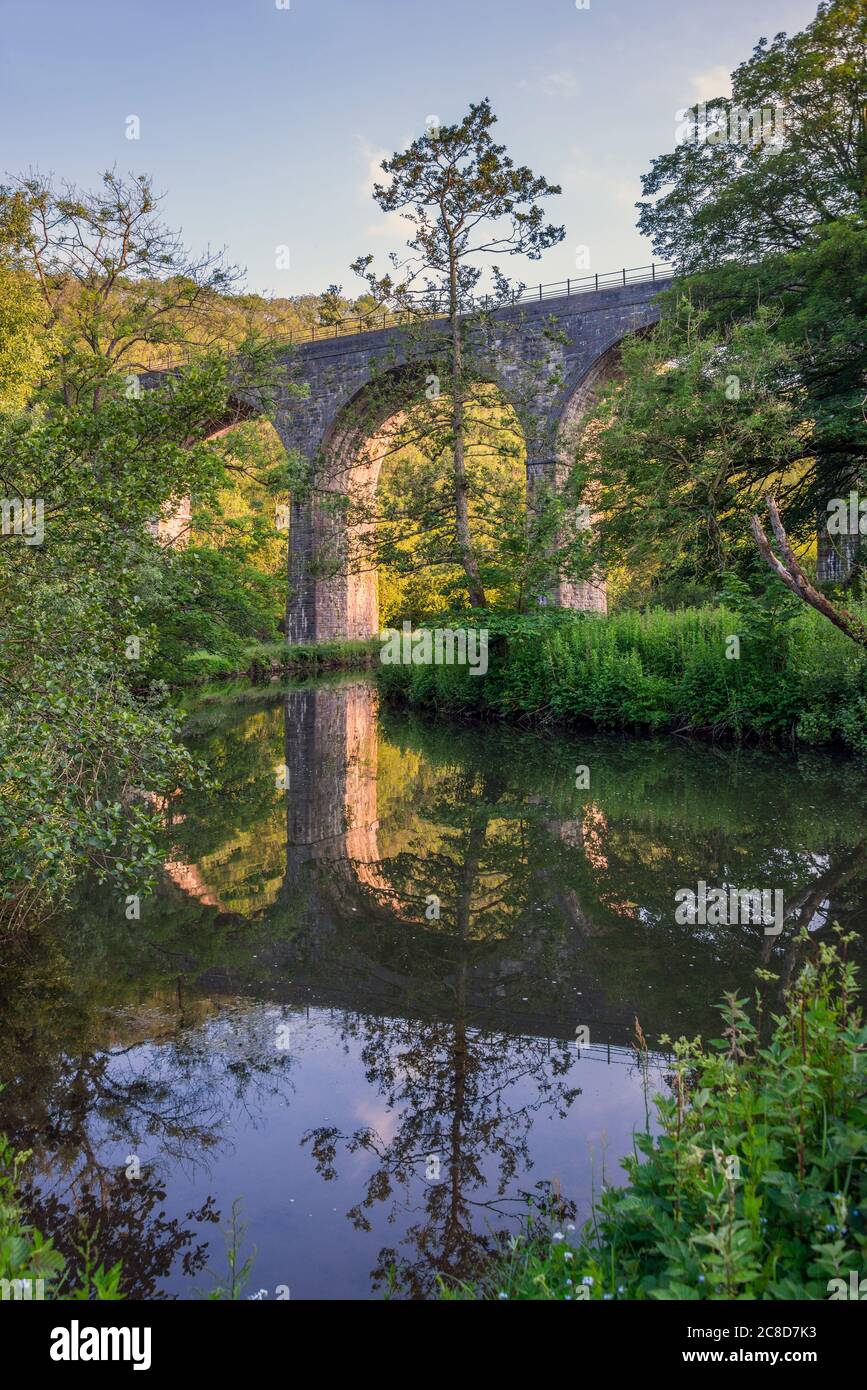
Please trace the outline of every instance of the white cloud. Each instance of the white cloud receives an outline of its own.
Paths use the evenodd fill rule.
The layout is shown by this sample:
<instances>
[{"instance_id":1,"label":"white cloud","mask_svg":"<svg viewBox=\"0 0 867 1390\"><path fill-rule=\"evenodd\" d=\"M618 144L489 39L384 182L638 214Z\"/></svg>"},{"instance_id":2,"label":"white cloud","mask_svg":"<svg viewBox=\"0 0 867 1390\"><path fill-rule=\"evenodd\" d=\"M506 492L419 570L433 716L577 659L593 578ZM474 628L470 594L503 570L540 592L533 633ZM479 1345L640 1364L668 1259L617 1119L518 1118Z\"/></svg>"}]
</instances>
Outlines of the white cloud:
<instances>
[{"instance_id":1,"label":"white cloud","mask_svg":"<svg viewBox=\"0 0 867 1390\"><path fill-rule=\"evenodd\" d=\"M365 171L357 186L358 198L370 209L374 208L373 199L373 191L375 184L386 184L388 180L381 167L383 160L389 157L389 151L373 146L363 135L356 135L356 140L360 156L364 163ZM365 227L365 235L386 238L403 243L407 236L407 222L398 211L377 214L375 219ZM412 142L405 140L405 146Z\"/></svg>"},{"instance_id":2,"label":"white cloud","mask_svg":"<svg viewBox=\"0 0 867 1390\"><path fill-rule=\"evenodd\" d=\"M401 1115L397 1112L391 1111L383 1104L378 1104L371 1100L363 1100L356 1103L353 1108L355 1117L376 1133L381 1142L386 1143L392 1142L397 1131L397 1125Z\"/></svg>"},{"instance_id":3,"label":"white cloud","mask_svg":"<svg viewBox=\"0 0 867 1390\"><path fill-rule=\"evenodd\" d=\"M691 88L690 96L694 102L708 101L718 97L729 97L731 93L731 80L729 71L725 66L720 64L696 74L689 79L689 84Z\"/></svg>"},{"instance_id":4,"label":"white cloud","mask_svg":"<svg viewBox=\"0 0 867 1390\"><path fill-rule=\"evenodd\" d=\"M597 203L608 202L631 209L640 193L640 189L632 178L588 167L581 162L580 152L574 147L562 171L561 182L565 187L570 188Z\"/></svg>"}]
</instances>

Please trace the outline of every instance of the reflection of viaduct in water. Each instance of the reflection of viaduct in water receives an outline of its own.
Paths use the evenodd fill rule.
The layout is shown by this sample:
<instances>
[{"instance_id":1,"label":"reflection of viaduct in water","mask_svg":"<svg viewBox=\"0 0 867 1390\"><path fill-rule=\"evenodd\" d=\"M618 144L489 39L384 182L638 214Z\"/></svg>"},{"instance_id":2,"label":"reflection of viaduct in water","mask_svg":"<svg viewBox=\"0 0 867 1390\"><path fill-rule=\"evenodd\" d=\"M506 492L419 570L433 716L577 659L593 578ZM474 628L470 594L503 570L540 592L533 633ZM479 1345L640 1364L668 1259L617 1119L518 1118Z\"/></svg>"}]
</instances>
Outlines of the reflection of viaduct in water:
<instances>
[{"instance_id":1,"label":"reflection of viaduct in water","mask_svg":"<svg viewBox=\"0 0 867 1390\"><path fill-rule=\"evenodd\" d=\"M377 788L378 739L375 689L367 682L290 691L285 697L284 758L287 770L287 847L286 888L308 876L312 868L328 866L327 883L342 896L359 883L370 890L375 900L401 911L383 871L378 841Z\"/></svg>"},{"instance_id":2,"label":"reflection of viaduct in water","mask_svg":"<svg viewBox=\"0 0 867 1390\"><path fill-rule=\"evenodd\" d=\"M287 769L287 886L309 874L312 866L328 867L327 876L320 874L320 891L346 899L354 887L366 889L366 904L376 903L403 921L420 922L420 907L408 907L384 872L378 834L377 770L378 738L376 690L369 682L290 691L285 698L284 758ZM597 863L606 863L601 850L606 823L602 814L590 806L581 820L547 820L547 832ZM557 906L571 925L589 933L594 929L573 894L557 894Z\"/></svg>"},{"instance_id":3,"label":"reflection of viaduct in water","mask_svg":"<svg viewBox=\"0 0 867 1390\"><path fill-rule=\"evenodd\" d=\"M377 788L378 758L377 693L367 681L289 691L284 698L283 760L287 771L285 873L276 902L262 905L275 927L273 944L258 948L257 964L273 973L268 996L399 1015L443 1016L458 1006L486 1025L545 1036L572 1036L574 1003L555 982L580 979L583 1006L612 1024L601 1035L625 1043L631 1035L633 1008L610 1007L600 986L587 978L586 944L600 929L572 891L564 889L553 866L528 871L539 900L548 903L545 917L523 915L517 898L513 926L505 933L488 936L484 905L472 907L472 861L485 846L488 819L475 820L471 802L466 806L467 862L453 864L470 887L462 921L450 922L459 905L443 897L443 921L426 921L424 893L437 882L407 892L392 860L382 855ZM586 812L581 820L544 819L545 834L595 863L602 854L607 827L603 817ZM203 904L221 906L212 889L193 866L172 863L169 873L177 887ZM245 988L218 969L198 982L212 992ZM287 919L295 924L290 941L279 928ZM437 873L434 852L429 872ZM423 879L427 861L419 861Z\"/></svg>"},{"instance_id":4,"label":"reflection of viaduct in water","mask_svg":"<svg viewBox=\"0 0 867 1390\"><path fill-rule=\"evenodd\" d=\"M283 739L270 756L286 764L288 789L279 796L277 847L269 819L267 845L271 858L266 893L254 893L236 915L206 865L176 859L165 865L174 892L197 904L200 924L232 915L242 933L247 920L255 933L256 953L235 968L195 969L185 978L195 991L257 997L262 989L273 1003L318 1005L383 1017L438 1021L536 1037L572 1038L577 1022L591 1023L594 1042L629 1044L637 1011L648 1037L681 1026L682 998L673 1019L669 967L660 970L651 992L637 989L636 961L647 970L656 946L645 930L640 885L617 870L625 854L618 829L597 806L586 805L574 819L555 815L547 795L523 794L502 767L488 767L459 742L454 755L419 765L414 738L407 745L414 765L402 768L390 743L387 765L379 748L376 692L365 680L334 686L313 686L285 694ZM786 921L788 950L780 964L772 938L758 937L755 962L791 974L803 952L797 930L847 921L846 884L860 874L864 856L860 846L816 862L802 893L790 896ZM687 942L671 936L662 925L658 947L676 973ZM244 843L246 879L255 881L260 866L254 838ZM442 920L425 920L425 894L442 890ZM431 802L412 810L412 788Z\"/></svg>"}]
</instances>

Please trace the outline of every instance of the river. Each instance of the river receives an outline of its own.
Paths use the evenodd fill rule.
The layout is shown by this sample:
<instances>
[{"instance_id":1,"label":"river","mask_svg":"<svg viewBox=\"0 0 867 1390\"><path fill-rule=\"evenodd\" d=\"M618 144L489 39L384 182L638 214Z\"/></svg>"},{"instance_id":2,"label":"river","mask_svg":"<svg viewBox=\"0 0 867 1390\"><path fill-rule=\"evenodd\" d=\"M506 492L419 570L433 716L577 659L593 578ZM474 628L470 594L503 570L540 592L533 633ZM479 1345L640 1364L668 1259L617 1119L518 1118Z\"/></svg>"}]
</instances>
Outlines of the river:
<instances>
[{"instance_id":1,"label":"river","mask_svg":"<svg viewBox=\"0 0 867 1390\"><path fill-rule=\"evenodd\" d=\"M798 929L826 939L835 920L856 933L860 956L867 926L867 778L855 764L824 755L729 749L671 739L643 740L451 723L381 707L368 680L343 677L300 686L255 688L202 706L189 721L189 745L207 760L217 785L179 793L164 806L165 862L153 892L135 909L93 883L82 884L75 906L9 961L0 996L0 1129L32 1153L27 1201L35 1222L68 1248L98 1222L100 1259L121 1259L130 1296L200 1298L226 1280L227 1243L250 1268L241 1296L308 1298L432 1297L438 1277L471 1277L502 1231L518 1231L531 1197L550 1201L555 1225L581 1224L604 1183L622 1181L619 1159L654 1121L652 1092L666 1087L667 1035L719 1036L717 1005L727 990L751 996L759 967L780 977L760 985L770 1007L806 949ZM675 892L701 882L782 889L788 915L778 937L756 924L716 926L677 922Z\"/></svg>"}]
</instances>

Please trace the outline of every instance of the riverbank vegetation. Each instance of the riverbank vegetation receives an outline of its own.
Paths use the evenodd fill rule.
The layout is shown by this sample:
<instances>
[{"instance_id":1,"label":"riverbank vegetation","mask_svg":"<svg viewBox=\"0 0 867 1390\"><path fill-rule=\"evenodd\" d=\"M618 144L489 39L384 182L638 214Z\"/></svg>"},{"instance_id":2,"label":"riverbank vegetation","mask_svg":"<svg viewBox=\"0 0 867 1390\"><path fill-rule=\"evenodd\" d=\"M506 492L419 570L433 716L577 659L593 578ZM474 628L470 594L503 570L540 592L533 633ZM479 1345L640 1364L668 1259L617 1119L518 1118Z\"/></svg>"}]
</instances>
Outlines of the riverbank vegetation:
<instances>
[{"instance_id":1,"label":"riverbank vegetation","mask_svg":"<svg viewBox=\"0 0 867 1390\"><path fill-rule=\"evenodd\" d=\"M669 611L661 608L615 613L606 618L560 612L514 617L501 614L475 615L475 626L488 632L488 670L482 675L468 665L398 664L377 667L378 682L386 697L443 713L593 726L606 730L666 731L737 740L762 739L788 744L835 745L867 755L867 656L818 614L789 598L778 584L758 600L742 585L731 584L726 603Z\"/></svg>"},{"instance_id":2,"label":"riverbank vegetation","mask_svg":"<svg viewBox=\"0 0 867 1390\"><path fill-rule=\"evenodd\" d=\"M715 1040L659 1038L659 1045L672 1050L667 1093L655 1097L656 1129L634 1135L635 1150L623 1160L627 1184L605 1187L581 1233L552 1207L536 1214L521 1238L513 1238L479 1281L440 1286L446 1300L669 1300L857 1298L867 1250L867 1104L865 1100L867 1033L857 999L855 970L845 957L849 938L840 933L835 944L811 944L812 958L789 988L780 1015L769 1013L764 991L775 976L760 970L754 1001L730 995L721 1007L722 1036ZM636 1065L642 1066L648 1044L640 1033L636 1041Z\"/></svg>"},{"instance_id":3,"label":"riverbank vegetation","mask_svg":"<svg viewBox=\"0 0 867 1390\"><path fill-rule=\"evenodd\" d=\"M81 1229L76 1261L69 1261L50 1239L46 1239L29 1221L21 1200L19 1185L29 1157L29 1153L16 1151L5 1136L0 1133L0 1283L3 1300L32 1301L46 1299L114 1301L122 1297L119 1288L121 1269L120 1263L109 1269L94 1262L86 1229Z\"/></svg>"}]
</instances>

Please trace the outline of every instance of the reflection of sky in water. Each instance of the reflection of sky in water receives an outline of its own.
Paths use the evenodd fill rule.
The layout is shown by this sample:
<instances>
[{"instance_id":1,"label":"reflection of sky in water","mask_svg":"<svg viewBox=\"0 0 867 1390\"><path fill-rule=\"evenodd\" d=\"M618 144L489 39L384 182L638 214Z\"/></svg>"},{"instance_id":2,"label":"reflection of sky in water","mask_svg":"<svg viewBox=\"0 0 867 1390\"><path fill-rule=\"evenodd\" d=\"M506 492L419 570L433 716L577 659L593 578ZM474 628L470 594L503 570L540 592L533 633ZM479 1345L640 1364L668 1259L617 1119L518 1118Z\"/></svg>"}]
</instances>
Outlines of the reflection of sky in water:
<instances>
[{"instance_id":1,"label":"reflection of sky in water","mask_svg":"<svg viewBox=\"0 0 867 1390\"><path fill-rule=\"evenodd\" d=\"M347 1037L338 1014L324 1010L296 1013L251 1004L179 1040L185 1059L198 1058L189 1078L189 1101L183 1081L174 1080L173 1044L139 1046L112 1061L109 1074L121 1090L145 1078L150 1087L172 1086L172 1110L183 1122L216 1124L222 1139L211 1149L167 1164L165 1149L145 1139L136 1150L145 1171L152 1163L170 1176L166 1210L176 1216L198 1207L212 1194L225 1219L239 1196L248 1228L242 1254L257 1250L247 1293L288 1283L295 1298L371 1297L370 1274L384 1243L413 1259L418 1253L404 1245L409 1227L425 1221L427 1147L421 1145L407 1181L395 1182L389 1200L367 1212L373 1230L359 1230L347 1218L379 1165L371 1151L339 1149L333 1180L322 1181L303 1136L326 1124L348 1135L369 1126L385 1147L394 1142L411 1110L403 1103L390 1107L376 1084L368 1080L358 1038ZM642 1074L624 1049L600 1047L582 1048L554 1043L569 1058L566 1076L554 1077L544 1042L534 1041L534 1052L541 1060L531 1076L519 1063L498 1097L498 1112L507 1117L530 1112L530 1168L523 1161L500 1195L497 1159L469 1140L480 1160L483 1182L466 1185L471 1204L471 1220L480 1229L517 1228L517 1218L527 1210L519 1194L543 1180L555 1181L579 1203L579 1220L588 1216L590 1195L603 1181L621 1181L618 1157L630 1148L632 1130L646 1125ZM274 1073L239 1094L229 1069L274 1062L274 1022L290 1019L291 1046ZM539 1100L541 1086L564 1083L581 1091L562 1120ZM475 1056L507 1058L516 1042L500 1035L478 1039ZM199 1238L210 1240L209 1265L222 1274L223 1238L213 1225L200 1225ZM124 1166L128 1152L102 1135L97 1140L98 1156L109 1166ZM191 1287L177 1271L163 1287L186 1297ZM449 1163L441 1153L441 1181L449 1188ZM651 1088L660 1083L661 1068L651 1061ZM388 1054L401 1080L400 1052ZM208 1276L192 1280L195 1287L208 1288Z\"/></svg>"}]
</instances>

